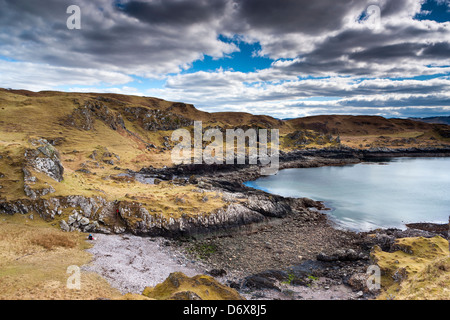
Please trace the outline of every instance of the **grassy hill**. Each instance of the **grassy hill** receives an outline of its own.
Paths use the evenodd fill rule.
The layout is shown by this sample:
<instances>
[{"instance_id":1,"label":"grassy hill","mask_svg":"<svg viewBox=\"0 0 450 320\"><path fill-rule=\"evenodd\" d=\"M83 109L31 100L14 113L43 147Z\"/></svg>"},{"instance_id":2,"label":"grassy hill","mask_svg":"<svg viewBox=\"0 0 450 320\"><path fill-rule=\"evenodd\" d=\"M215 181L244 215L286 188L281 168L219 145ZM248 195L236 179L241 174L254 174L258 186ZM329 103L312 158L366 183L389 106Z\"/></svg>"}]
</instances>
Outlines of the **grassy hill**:
<instances>
[{"instance_id":1,"label":"grassy hill","mask_svg":"<svg viewBox=\"0 0 450 320\"><path fill-rule=\"evenodd\" d=\"M151 185L141 183L126 175L129 170L137 171L145 167L161 168L172 165L171 152L173 145L169 138L174 130L180 128L192 129L194 121L203 121L203 128L212 127L235 129L263 128L280 130L280 148L285 151L308 148L320 148L343 145L358 148L385 147L421 147L450 145L450 126L398 119L386 119L381 117L329 115L286 120L279 120L269 116L227 112L211 113L198 110L192 105L153 98L113 94L45 92L0 89L0 204L18 200L43 199L51 203L51 198L73 196L100 197L108 201L117 201L128 205L137 202L153 216L174 219L184 216L206 215L227 205L219 193L196 192L195 185L177 185L167 182ZM0 282L5 289L0 298L30 298L41 296L46 299L57 298L77 299L81 296L66 292L63 282L68 264L82 264L90 259L83 250L83 238L78 235L68 235L53 227L73 213L73 208L69 208L50 222L43 221L31 212L26 215L2 216L0 227L0 242ZM88 275L89 289L95 293L88 298L116 297L117 293L93 275ZM46 237L58 240L59 246L47 248ZM58 275L57 279L46 271L46 265L53 265ZM128 223L139 222L129 215ZM69 255L74 259L69 261L60 258ZM38 273L29 272L32 268ZM107 208L114 213L114 208Z\"/></svg>"},{"instance_id":2,"label":"grassy hill","mask_svg":"<svg viewBox=\"0 0 450 320\"><path fill-rule=\"evenodd\" d=\"M173 130L180 128L193 129L193 121L203 121L203 127L233 128L263 128L280 130L280 148L286 151L307 148L319 148L342 145L357 148L386 147L420 147L450 145L449 126L402 119L387 119L375 116L351 116L335 115L310 117L287 120L279 120L269 116L227 112L211 113L198 110L192 105L153 98L113 94L45 92L0 89L0 198L11 200L23 197L27 178L31 179L29 193L33 194L33 189L64 196L73 194L91 196L105 196L111 199L135 199L152 203L156 200L164 202L158 210L173 207L173 203L165 203L163 199L175 198L177 192L189 194L189 190L176 190L172 196L162 187L150 186L156 189L151 197L147 193L148 187L117 175L130 169L137 171L144 167L152 166L158 168L171 165L171 150L174 144L169 139ZM27 175L26 169L33 171L29 164L34 162L23 155L35 153L40 149L54 150L64 172L64 178L58 183L41 172L31 172ZM194 207L205 207L196 199L188 199ZM220 206L219 202L212 205L208 210Z\"/></svg>"},{"instance_id":3,"label":"grassy hill","mask_svg":"<svg viewBox=\"0 0 450 320\"><path fill-rule=\"evenodd\" d=\"M448 131L448 126L444 125L432 124L406 119L389 119L378 116L360 116L338 115L324 115L287 120L288 125L296 129L307 129L334 135L340 135L342 144L355 148L386 147L418 147L438 145L441 143L449 143L448 137L444 131Z\"/></svg>"},{"instance_id":4,"label":"grassy hill","mask_svg":"<svg viewBox=\"0 0 450 320\"><path fill-rule=\"evenodd\" d=\"M443 124L445 124L450 125L450 116L441 116L437 117L433 117L415 118L409 118L416 121L420 121L428 123Z\"/></svg>"}]
</instances>

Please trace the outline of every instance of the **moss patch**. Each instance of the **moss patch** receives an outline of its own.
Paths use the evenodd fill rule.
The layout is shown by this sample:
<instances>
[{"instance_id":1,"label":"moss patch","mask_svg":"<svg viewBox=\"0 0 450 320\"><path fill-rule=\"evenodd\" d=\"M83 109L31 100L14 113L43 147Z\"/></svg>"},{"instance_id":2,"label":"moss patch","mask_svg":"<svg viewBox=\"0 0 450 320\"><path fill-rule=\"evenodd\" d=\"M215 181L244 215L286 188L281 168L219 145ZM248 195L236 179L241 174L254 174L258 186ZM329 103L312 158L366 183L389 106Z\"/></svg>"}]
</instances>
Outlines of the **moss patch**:
<instances>
[{"instance_id":1,"label":"moss patch","mask_svg":"<svg viewBox=\"0 0 450 320\"><path fill-rule=\"evenodd\" d=\"M243 300L236 290L233 289L221 284L211 277L204 275L198 275L190 278L180 272L176 272L171 274L163 283L159 284L152 288L148 286L143 292L143 296L159 300L191 300L195 299L202 300Z\"/></svg>"},{"instance_id":2,"label":"moss patch","mask_svg":"<svg viewBox=\"0 0 450 320\"><path fill-rule=\"evenodd\" d=\"M383 291L378 299L407 299L411 298L422 299L450 299L450 274L446 271L450 270L449 249L449 242L445 239L441 237L427 238L420 237L418 238L407 238L397 239L394 246L396 251L392 252L383 252L380 248L376 246L371 254L373 261L380 267L382 275L381 282Z\"/></svg>"}]
</instances>

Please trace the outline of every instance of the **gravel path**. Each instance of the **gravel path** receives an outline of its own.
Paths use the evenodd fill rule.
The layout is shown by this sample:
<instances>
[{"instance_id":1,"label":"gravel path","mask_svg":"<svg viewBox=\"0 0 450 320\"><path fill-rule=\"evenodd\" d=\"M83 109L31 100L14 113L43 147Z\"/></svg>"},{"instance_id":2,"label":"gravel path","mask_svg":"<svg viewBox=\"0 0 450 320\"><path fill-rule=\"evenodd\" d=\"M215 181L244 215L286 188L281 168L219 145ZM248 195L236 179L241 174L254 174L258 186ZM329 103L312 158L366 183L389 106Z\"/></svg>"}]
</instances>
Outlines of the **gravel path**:
<instances>
[{"instance_id":1,"label":"gravel path","mask_svg":"<svg viewBox=\"0 0 450 320\"><path fill-rule=\"evenodd\" d=\"M95 234L94 246L88 250L94 257L90 264L84 266L83 269L89 272L96 272L105 278L113 287L118 289L122 293L142 293L145 287L149 286L153 286L164 281L173 272L179 271L191 277L204 272L200 267L182 257L170 252L164 244L165 240L161 238L151 238L139 237L131 235L113 235Z\"/></svg>"}]
</instances>

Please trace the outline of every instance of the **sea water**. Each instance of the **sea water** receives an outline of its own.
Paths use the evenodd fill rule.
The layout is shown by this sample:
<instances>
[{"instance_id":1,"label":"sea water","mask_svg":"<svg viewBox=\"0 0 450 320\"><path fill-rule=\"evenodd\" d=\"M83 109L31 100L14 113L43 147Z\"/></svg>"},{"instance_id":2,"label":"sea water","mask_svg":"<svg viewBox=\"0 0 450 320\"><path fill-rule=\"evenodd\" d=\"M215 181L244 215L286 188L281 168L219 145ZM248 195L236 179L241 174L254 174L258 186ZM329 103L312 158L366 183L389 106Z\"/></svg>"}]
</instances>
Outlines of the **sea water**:
<instances>
[{"instance_id":1,"label":"sea water","mask_svg":"<svg viewBox=\"0 0 450 320\"><path fill-rule=\"evenodd\" d=\"M287 169L280 171L277 175L262 177L255 181L245 182L247 186L287 197L305 197L322 202L332 210L326 211L337 225L350 230L359 231L367 231L379 228L397 228L404 229L407 223L425 222L438 223L448 223L450 214L450 158L395 158L381 162L365 162L353 165L310 168Z\"/></svg>"}]
</instances>

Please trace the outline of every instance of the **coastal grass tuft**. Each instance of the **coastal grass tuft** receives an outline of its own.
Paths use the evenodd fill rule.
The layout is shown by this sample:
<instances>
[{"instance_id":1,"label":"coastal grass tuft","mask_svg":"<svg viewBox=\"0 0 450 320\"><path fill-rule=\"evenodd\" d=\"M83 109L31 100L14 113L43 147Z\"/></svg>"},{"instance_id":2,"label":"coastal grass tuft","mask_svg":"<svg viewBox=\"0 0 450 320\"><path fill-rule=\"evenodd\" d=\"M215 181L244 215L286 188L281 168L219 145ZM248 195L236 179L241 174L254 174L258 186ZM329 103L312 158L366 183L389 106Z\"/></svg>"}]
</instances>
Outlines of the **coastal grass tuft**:
<instances>
[{"instance_id":1,"label":"coastal grass tuft","mask_svg":"<svg viewBox=\"0 0 450 320\"><path fill-rule=\"evenodd\" d=\"M91 255L84 250L90 246L85 239L87 235L80 233L65 233L53 227L48 223L37 218L31 220L25 216L18 215L14 216L0 216L0 288L0 300L90 300L102 298L112 299L121 297L120 293L111 287L105 280L95 273L81 272L81 290L68 289L66 285L69 275L66 268L73 265L81 267L91 261Z\"/></svg>"}]
</instances>

